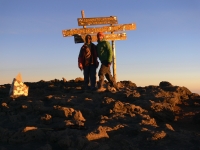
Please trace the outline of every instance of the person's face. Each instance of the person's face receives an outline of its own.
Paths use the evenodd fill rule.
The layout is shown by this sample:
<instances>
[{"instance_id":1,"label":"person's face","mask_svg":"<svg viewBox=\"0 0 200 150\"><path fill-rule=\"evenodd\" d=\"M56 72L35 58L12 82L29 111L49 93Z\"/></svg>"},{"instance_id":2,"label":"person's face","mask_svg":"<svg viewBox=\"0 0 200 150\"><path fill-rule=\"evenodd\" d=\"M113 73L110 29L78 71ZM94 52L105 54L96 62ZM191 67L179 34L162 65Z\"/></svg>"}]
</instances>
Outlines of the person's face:
<instances>
[{"instance_id":1,"label":"person's face","mask_svg":"<svg viewBox=\"0 0 200 150\"><path fill-rule=\"evenodd\" d=\"M88 36L86 38L86 43L91 43L91 38L92 37Z\"/></svg>"},{"instance_id":2,"label":"person's face","mask_svg":"<svg viewBox=\"0 0 200 150\"><path fill-rule=\"evenodd\" d=\"M98 41L102 41L104 37L102 35L98 35L98 37L97 35Z\"/></svg>"}]
</instances>

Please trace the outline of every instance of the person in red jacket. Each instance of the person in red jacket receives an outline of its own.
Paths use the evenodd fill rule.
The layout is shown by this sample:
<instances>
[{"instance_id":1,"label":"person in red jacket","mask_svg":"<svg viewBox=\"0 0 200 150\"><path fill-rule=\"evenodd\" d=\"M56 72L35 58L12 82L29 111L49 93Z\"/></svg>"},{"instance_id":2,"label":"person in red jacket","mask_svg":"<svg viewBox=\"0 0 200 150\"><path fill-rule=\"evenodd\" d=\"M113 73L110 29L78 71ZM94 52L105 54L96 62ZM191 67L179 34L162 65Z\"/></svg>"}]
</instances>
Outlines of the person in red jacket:
<instances>
[{"instance_id":1,"label":"person in red jacket","mask_svg":"<svg viewBox=\"0 0 200 150\"><path fill-rule=\"evenodd\" d=\"M79 66L80 70L83 70L84 78L84 84L85 90L90 90L88 89L95 90L96 90L96 69L98 68L99 62L97 60L97 54L96 45L92 43L92 39L91 35L86 35L85 40L85 42L81 48L79 53L78 60L78 68ZM89 85L89 81L90 83L90 88Z\"/></svg>"}]
</instances>

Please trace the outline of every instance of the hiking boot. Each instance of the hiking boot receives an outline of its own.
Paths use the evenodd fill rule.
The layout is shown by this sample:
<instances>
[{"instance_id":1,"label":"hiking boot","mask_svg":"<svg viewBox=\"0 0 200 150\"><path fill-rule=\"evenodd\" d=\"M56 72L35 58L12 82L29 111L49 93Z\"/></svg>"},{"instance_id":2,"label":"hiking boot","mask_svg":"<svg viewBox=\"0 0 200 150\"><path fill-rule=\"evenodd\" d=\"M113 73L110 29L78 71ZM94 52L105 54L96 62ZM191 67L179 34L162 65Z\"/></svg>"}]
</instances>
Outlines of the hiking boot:
<instances>
[{"instance_id":1,"label":"hiking boot","mask_svg":"<svg viewBox=\"0 0 200 150\"><path fill-rule=\"evenodd\" d=\"M114 87L116 90L116 91L120 91L118 86L115 82Z\"/></svg>"},{"instance_id":2,"label":"hiking boot","mask_svg":"<svg viewBox=\"0 0 200 150\"><path fill-rule=\"evenodd\" d=\"M107 91L105 90L107 89L102 87L98 89L97 92L102 92Z\"/></svg>"},{"instance_id":3,"label":"hiking boot","mask_svg":"<svg viewBox=\"0 0 200 150\"><path fill-rule=\"evenodd\" d=\"M90 90L90 86L85 86L84 89L86 91Z\"/></svg>"},{"instance_id":4,"label":"hiking boot","mask_svg":"<svg viewBox=\"0 0 200 150\"><path fill-rule=\"evenodd\" d=\"M121 90L117 87L116 89L115 87L116 91L120 91Z\"/></svg>"},{"instance_id":5,"label":"hiking boot","mask_svg":"<svg viewBox=\"0 0 200 150\"><path fill-rule=\"evenodd\" d=\"M91 87L91 91L96 91L98 89L95 87Z\"/></svg>"}]
</instances>

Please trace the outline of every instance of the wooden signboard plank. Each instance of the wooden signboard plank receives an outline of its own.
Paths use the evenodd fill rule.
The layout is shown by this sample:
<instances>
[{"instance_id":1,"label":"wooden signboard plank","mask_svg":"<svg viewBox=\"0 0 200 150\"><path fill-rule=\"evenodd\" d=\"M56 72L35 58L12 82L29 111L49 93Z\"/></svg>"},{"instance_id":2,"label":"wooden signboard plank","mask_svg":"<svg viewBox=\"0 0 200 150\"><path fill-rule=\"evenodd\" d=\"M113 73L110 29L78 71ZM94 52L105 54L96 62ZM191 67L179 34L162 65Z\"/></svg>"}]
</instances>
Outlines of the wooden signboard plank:
<instances>
[{"instance_id":1,"label":"wooden signboard plank","mask_svg":"<svg viewBox=\"0 0 200 150\"><path fill-rule=\"evenodd\" d=\"M92 18L77 18L78 24L80 26L86 26L95 25L110 24L118 24L117 17L115 16L109 16L111 17L106 17Z\"/></svg>"},{"instance_id":2,"label":"wooden signboard plank","mask_svg":"<svg viewBox=\"0 0 200 150\"><path fill-rule=\"evenodd\" d=\"M126 33L120 33L116 34L105 34L105 37L104 35L105 40L109 41L122 40L126 40L127 38ZM87 35L74 35L74 39L75 43L84 43L85 40L85 36ZM92 36L91 34L92 38L92 42L97 42L97 36L93 34Z\"/></svg>"},{"instance_id":3,"label":"wooden signboard plank","mask_svg":"<svg viewBox=\"0 0 200 150\"><path fill-rule=\"evenodd\" d=\"M121 31L132 30L136 30L136 24L134 23L130 23L132 24L124 24L111 26L107 26L92 28L78 28L72 29L62 30L62 33L64 37L73 36L78 34L82 35L83 34L95 34L99 32L114 32Z\"/></svg>"}]
</instances>

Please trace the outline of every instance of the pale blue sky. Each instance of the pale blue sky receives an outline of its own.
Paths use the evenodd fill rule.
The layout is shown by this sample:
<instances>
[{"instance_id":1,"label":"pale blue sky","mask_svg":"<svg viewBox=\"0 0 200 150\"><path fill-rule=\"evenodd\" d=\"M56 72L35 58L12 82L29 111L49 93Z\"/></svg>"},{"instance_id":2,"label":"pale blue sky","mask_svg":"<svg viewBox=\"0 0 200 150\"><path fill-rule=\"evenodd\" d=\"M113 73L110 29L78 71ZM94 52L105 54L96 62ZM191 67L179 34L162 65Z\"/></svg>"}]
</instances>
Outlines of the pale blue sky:
<instances>
[{"instance_id":1,"label":"pale blue sky","mask_svg":"<svg viewBox=\"0 0 200 150\"><path fill-rule=\"evenodd\" d=\"M200 23L200 0L135 0L100 0L102 1L92 0L77 1L69 0L0 0L0 84L4 84L11 83L13 78L20 72L22 75L23 82L36 82L40 80L62 79L64 77L69 80L84 76L77 66L78 53L82 44L74 44L74 37L62 37L62 29L81 28L77 22L77 18L81 18L81 10L85 10L85 17L98 17L117 16L119 24L137 23L137 30L126 31L127 35L127 40L121 41L116 41L117 77L117 81L128 80L134 82L138 86L158 85L162 81L168 81L175 85L184 86L193 92L200 94Z\"/></svg>"}]
</instances>

